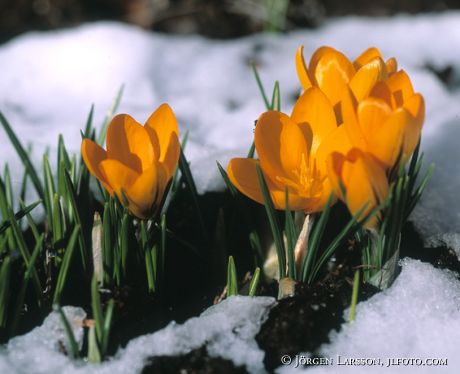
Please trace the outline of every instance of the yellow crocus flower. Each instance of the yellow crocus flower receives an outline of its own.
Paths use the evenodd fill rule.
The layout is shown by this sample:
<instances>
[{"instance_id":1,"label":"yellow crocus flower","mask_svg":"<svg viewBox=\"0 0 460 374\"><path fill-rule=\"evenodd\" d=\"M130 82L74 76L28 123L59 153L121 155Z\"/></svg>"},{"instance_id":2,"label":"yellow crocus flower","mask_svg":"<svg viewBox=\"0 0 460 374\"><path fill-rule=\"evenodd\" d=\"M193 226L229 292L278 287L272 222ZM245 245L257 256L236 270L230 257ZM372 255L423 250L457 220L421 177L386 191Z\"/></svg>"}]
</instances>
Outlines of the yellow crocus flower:
<instances>
[{"instance_id":1,"label":"yellow crocus flower","mask_svg":"<svg viewBox=\"0 0 460 374\"><path fill-rule=\"evenodd\" d=\"M151 217L158 209L163 199L164 193L178 163L180 148L178 137L178 124L172 109L166 104L162 104L149 118L143 126L130 116L126 114L121 114L114 117L108 126L106 143L107 151L102 148L90 139L84 139L81 148L83 159L91 174L96 177L112 196L116 195L122 203L126 198L130 212L139 218L144 219Z\"/></svg>"},{"instance_id":2,"label":"yellow crocus flower","mask_svg":"<svg viewBox=\"0 0 460 374\"><path fill-rule=\"evenodd\" d=\"M285 209L285 188L289 193L289 209L294 210L300 210L310 213L319 211L323 209L332 191L327 175L326 158L317 158L322 143L336 128L336 121L333 109L327 97L317 87L312 87L304 92L298 100L293 109L291 116L277 111L269 111L262 114L256 124L254 139L257 153L259 160L248 158L235 158L230 161L227 169L230 180L243 194L260 203L264 202L256 172L256 163L259 162L271 196L276 209Z\"/></svg>"}]
</instances>

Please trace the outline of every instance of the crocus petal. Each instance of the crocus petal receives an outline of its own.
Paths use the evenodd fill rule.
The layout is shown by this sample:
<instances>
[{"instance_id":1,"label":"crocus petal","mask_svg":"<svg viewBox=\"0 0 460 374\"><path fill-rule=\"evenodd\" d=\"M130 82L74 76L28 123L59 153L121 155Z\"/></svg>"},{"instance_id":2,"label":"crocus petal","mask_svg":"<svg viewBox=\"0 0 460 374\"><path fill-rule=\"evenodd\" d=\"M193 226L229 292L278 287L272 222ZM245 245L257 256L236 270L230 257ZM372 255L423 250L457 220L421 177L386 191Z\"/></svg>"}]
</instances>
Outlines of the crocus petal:
<instances>
[{"instance_id":1,"label":"crocus petal","mask_svg":"<svg viewBox=\"0 0 460 374\"><path fill-rule=\"evenodd\" d=\"M308 70L303 56L303 46L301 46L297 48L296 55L296 69L299 80L304 90L309 89L312 85L311 80L309 76Z\"/></svg>"},{"instance_id":2,"label":"crocus petal","mask_svg":"<svg viewBox=\"0 0 460 374\"><path fill-rule=\"evenodd\" d=\"M382 100L386 102L390 107L394 107L393 104L392 93L389 87L385 81L378 81L374 87L373 87L369 96L377 98Z\"/></svg>"},{"instance_id":3,"label":"crocus petal","mask_svg":"<svg viewBox=\"0 0 460 374\"><path fill-rule=\"evenodd\" d=\"M302 196L289 188L288 199L289 209L293 211L303 211L307 213L313 213L320 210L320 197L316 197L310 198ZM275 189L270 191L272 200L276 209L281 210L285 210L286 206L285 202L286 198L285 193L286 192L279 189Z\"/></svg>"},{"instance_id":4,"label":"crocus petal","mask_svg":"<svg viewBox=\"0 0 460 374\"><path fill-rule=\"evenodd\" d=\"M364 136L367 141L373 137L375 133L379 131L384 124L386 120L391 113L391 109L389 105L384 101L380 99L370 97L366 99L359 103L358 108L358 117L360 126Z\"/></svg>"},{"instance_id":5,"label":"crocus petal","mask_svg":"<svg viewBox=\"0 0 460 374\"><path fill-rule=\"evenodd\" d=\"M346 160L345 154L337 152L333 152L328 155L326 161L328 172L328 180L332 188L335 193L340 199L345 200L345 196L343 192L344 192L345 187L342 180L342 172L343 166Z\"/></svg>"},{"instance_id":6,"label":"crocus petal","mask_svg":"<svg viewBox=\"0 0 460 374\"><path fill-rule=\"evenodd\" d=\"M342 164L338 169L341 173L340 179L345 187L346 196L345 197L346 203L352 215L357 214L362 208L366 207L359 217L361 219L373 209L383 202L387 197L389 189L387 178L384 170L372 156L364 153L358 149L353 149L348 154L345 159L338 159ZM378 216L374 216L365 226L369 228L376 228L378 221Z\"/></svg>"},{"instance_id":7,"label":"crocus petal","mask_svg":"<svg viewBox=\"0 0 460 374\"><path fill-rule=\"evenodd\" d=\"M403 150L404 160L407 161L410 157L414 151L420 139L422 129L423 119L415 117L404 108L399 109L404 112L405 120L403 144ZM422 101L413 106L422 105L423 99Z\"/></svg>"},{"instance_id":8,"label":"crocus petal","mask_svg":"<svg viewBox=\"0 0 460 374\"><path fill-rule=\"evenodd\" d=\"M358 102L362 101L365 98L369 95L372 89L378 81L386 78L386 69L385 65L383 61L379 56L364 65L359 69L353 77L350 82L350 87L354 95Z\"/></svg>"},{"instance_id":9,"label":"crocus petal","mask_svg":"<svg viewBox=\"0 0 460 374\"><path fill-rule=\"evenodd\" d=\"M354 96L349 88L346 88L343 93L340 103L340 116L343 122L343 125L351 142L354 146L359 148L364 149L366 145L365 139L357 117L357 108L358 104Z\"/></svg>"},{"instance_id":10,"label":"crocus petal","mask_svg":"<svg viewBox=\"0 0 460 374\"><path fill-rule=\"evenodd\" d=\"M336 128L336 120L334 112L329 100L318 88L312 87L304 92L295 104L290 118L301 127L310 149L310 154L314 155L322 141L330 135Z\"/></svg>"},{"instance_id":11,"label":"crocus petal","mask_svg":"<svg viewBox=\"0 0 460 374\"><path fill-rule=\"evenodd\" d=\"M386 64L387 73L390 75L396 72L398 67L397 60L393 57L387 60L385 64Z\"/></svg>"},{"instance_id":12,"label":"crocus petal","mask_svg":"<svg viewBox=\"0 0 460 374\"><path fill-rule=\"evenodd\" d=\"M280 146L279 151L281 164L285 174L295 178L295 177L299 175L299 171L301 163L304 162L308 165L309 154L307 140L304 138L304 134L298 124L291 120L287 120L288 116L284 122L283 120L283 126L280 135Z\"/></svg>"},{"instance_id":13,"label":"crocus petal","mask_svg":"<svg viewBox=\"0 0 460 374\"><path fill-rule=\"evenodd\" d=\"M322 175L326 175L327 171L327 167L326 163L329 157L329 155L335 152L338 152L342 154L347 154L353 147L346 130L345 126L339 126L322 142L316 154L316 164Z\"/></svg>"},{"instance_id":14,"label":"crocus petal","mask_svg":"<svg viewBox=\"0 0 460 374\"><path fill-rule=\"evenodd\" d=\"M114 159L105 159L100 164L100 168L102 173L113 190L118 196L121 201L123 201L122 193L120 192L124 191L132 185L139 176L139 174L135 171L119 161Z\"/></svg>"},{"instance_id":15,"label":"crocus petal","mask_svg":"<svg viewBox=\"0 0 460 374\"><path fill-rule=\"evenodd\" d=\"M243 158L232 158L229 163L227 169L228 176L230 180L240 192L252 199L262 204L265 202L260 188L256 167L257 161L253 159ZM264 177L270 189L270 180L265 174Z\"/></svg>"},{"instance_id":16,"label":"crocus petal","mask_svg":"<svg viewBox=\"0 0 460 374\"><path fill-rule=\"evenodd\" d=\"M374 133L368 144L368 151L370 152L388 168L393 167L400 156L402 156L404 140L405 136L406 126L411 126L414 121L410 114L405 109L400 108L390 115L380 129L380 130Z\"/></svg>"},{"instance_id":17,"label":"crocus petal","mask_svg":"<svg viewBox=\"0 0 460 374\"><path fill-rule=\"evenodd\" d=\"M354 61L354 65L357 71L361 66L362 66L368 63L372 60L376 58L381 58L382 56L380 52L377 48L373 47L371 47L366 50Z\"/></svg>"},{"instance_id":18,"label":"crocus petal","mask_svg":"<svg viewBox=\"0 0 460 374\"><path fill-rule=\"evenodd\" d=\"M83 159L87 167L91 174L97 178L110 193L114 192L103 174L100 169L100 163L107 159L107 154L105 150L93 141L89 139L85 138L82 143L81 150Z\"/></svg>"},{"instance_id":19,"label":"crocus petal","mask_svg":"<svg viewBox=\"0 0 460 374\"><path fill-rule=\"evenodd\" d=\"M414 117L416 122L416 126L421 129L422 128L425 116L425 106L423 96L417 93L411 97L407 100L405 102L403 107Z\"/></svg>"},{"instance_id":20,"label":"crocus petal","mask_svg":"<svg viewBox=\"0 0 460 374\"><path fill-rule=\"evenodd\" d=\"M149 218L155 211L162 199L167 182L166 177L166 172L160 163L156 162L149 168L145 170L134 182L133 184L126 188L126 194L128 198L130 211L139 218Z\"/></svg>"},{"instance_id":21,"label":"crocus petal","mask_svg":"<svg viewBox=\"0 0 460 374\"><path fill-rule=\"evenodd\" d=\"M125 114L121 114L114 117L109 125L107 133L107 154L109 159L114 159L139 173L150 167L154 159L154 150L148 134L146 130L130 116Z\"/></svg>"},{"instance_id":22,"label":"crocus petal","mask_svg":"<svg viewBox=\"0 0 460 374\"><path fill-rule=\"evenodd\" d=\"M168 181L174 173L177 166L180 154L180 145L178 137L175 133L171 133L169 142L165 156L162 165L164 166L166 173L166 177Z\"/></svg>"},{"instance_id":23,"label":"crocus petal","mask_svg":"<svg viewBox=\"0 0 460 374\"><path fill-rule=\"evenodd\" d=\"M281 159L281 155L283 152L281 148L287 145L285 142L281 143L281 135L284 126L295 125L291 119L286 114L275 111L269 111L262 114L256 123L254 139L256 150L260 160L261 167L265 173L266 173L276 181L276 177L289 177L286 173Z\"/></svg>"},{"instance_id":24,"label":"crocus petal","mask_svg":"<svg viewBox=\"0 0 460 374\"><path fill-rule=\"evenodd\" d=\"M410 98L414 93L413 87L409 77L404 70L400 70L390 76L386 83L392 93L393 105L394 108L398 107L403 106L404 102Z\"/></svg>"},{"instance_id":25,"label":"crocus petal","mask_svg":"<svg viewBox=\"0 0 460 374\"><path fill-rule=\"evenodd\" d=\"M167 157L171 140L171 135L174 134L178 138L178 124L175 116L172 110L168 104L161 104L158 108L149 118L146 122L144 126L149 133L153 145L155 149L159 149L159 153L158 160L163 163ZM173 160L179 157L178 149L174 148L174 154L169 156Z\"/></svg>"},{"instance_id":26,"label":"crocus petal","mask_svg":"<svg viewBox=\"0 0 460 374\"><path fill-rule=\"evenodd\" d=\"M332 105L334 105L339 101L342 94L343 87L347 85L352 77L355 73L355 70L352 64L345 55L331 48L330 48L319 53L320 57L316 64L313 64L309 71L314 78L318 86L326 95L329 99Z\"/></svg>"}]
</instances>

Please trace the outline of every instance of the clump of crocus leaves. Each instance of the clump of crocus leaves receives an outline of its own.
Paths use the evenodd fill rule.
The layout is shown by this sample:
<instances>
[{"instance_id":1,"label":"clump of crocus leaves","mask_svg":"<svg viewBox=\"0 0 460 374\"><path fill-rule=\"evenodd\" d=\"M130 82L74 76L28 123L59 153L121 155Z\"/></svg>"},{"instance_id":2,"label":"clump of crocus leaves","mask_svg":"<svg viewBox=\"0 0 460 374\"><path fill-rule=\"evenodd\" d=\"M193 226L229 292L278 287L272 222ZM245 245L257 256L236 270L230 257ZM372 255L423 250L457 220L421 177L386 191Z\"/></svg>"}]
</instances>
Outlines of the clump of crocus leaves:
<instances>
[{"instance_id":1,"label":"clump of crocus leaves","mask_svg":"<svg viewBox=\"0 0 460 374\"><path fill-rule=\"evenodd\" d=\"M112 320L117 313L116 292L129 287L133 277L143 290L145 299L163 292L167 243L175 241L198 257L209 269L228 257L231 241L244 231L246 243L253 248L256 268L247 288L250 296L256 295L262 266L266 276L279 279L280 297L293 294L295 282L313 283L337 250L352 241L362 256L355 275L362 271L363 280L383 289L389 286L395 277L402 228L420 197L431 171L418 181L421 165L419 147L424 116L424 98L414 91L409 76L398 68L396 58L384 59L376 48L367 49L353 62L334 48L323 47L314 52L307 66L300 46L295 63L301 87L301 93L290 114L281 112L279 84L275 83L271 103L267 98L258 73L253 69L267 109L256 122L253 145L247 157L231 159L226 170L218 166L232 196L232 210L246 209L238 220L228 218L228 205L219 206L215 232L209 232L190 169L179 141L178 123L172 110L166 103L158 107L142 126L127 113L114 116L121 92L97 135L93 123L93 108L82 133L81 157L68 155L62 136L58 141L56 164L53 169L48 152L44 155L41 176L30 159L30 150L24 147L5 118L0 113L0 121L24 165L24 177L19 191L14 191L8 166L0 177L0 337L4 340L22 331L24 319L34 315L40 321L53 307L60 313L69 336L69 354L75 357L85 356L92 362L101 361L108 353ZM71 301L77 292L90 304L86 353L77 344L59 303ZM274 244L269 246L248 210L241 193L264 206ZM172 232L167 226L167 216L179 220L190 210L194 211L193 220L183 220L189 234L199 227L203 238L199 245L210 249L199 253L183 232ZM234 257L230 256L227 268L227 289L220 297L238 295L238 279ZM348 207L348 221L333 222L336 203ZM24 204L29 184L34 188L39 200L29 205ZM44 210L44 218L31 213L39 206ZM179 194L182 200L169 214ZM207 259L220 251L220 259Z\"/></svg>"}]
</instances>

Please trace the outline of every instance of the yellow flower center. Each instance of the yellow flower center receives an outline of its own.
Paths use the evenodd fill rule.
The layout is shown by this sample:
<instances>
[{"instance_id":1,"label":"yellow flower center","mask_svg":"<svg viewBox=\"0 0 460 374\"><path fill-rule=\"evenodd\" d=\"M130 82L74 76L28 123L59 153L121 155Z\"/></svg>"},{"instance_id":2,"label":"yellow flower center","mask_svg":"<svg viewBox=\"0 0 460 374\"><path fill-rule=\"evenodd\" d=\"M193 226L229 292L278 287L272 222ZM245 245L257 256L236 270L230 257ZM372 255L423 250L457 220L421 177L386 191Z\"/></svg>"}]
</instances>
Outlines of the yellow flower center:
<instances>
[{"instance_id":1,"label":"yellow flower center","mask_svg":"<svg viewBox=\"0 0 460 374\"><path fill-rule=\"evenodd\" d=\"M302 153L301 157L301 161L298 169L292 170L295 179L290 179L283 177L277 176L276 179L287 186L296 190L298 194L307 197L316 197L321 194L325 177L322 177L320 172L316 166L316 160L313 159L313 165L307 161L307 157L305 153Z\"/></svg>"}]
</instances>

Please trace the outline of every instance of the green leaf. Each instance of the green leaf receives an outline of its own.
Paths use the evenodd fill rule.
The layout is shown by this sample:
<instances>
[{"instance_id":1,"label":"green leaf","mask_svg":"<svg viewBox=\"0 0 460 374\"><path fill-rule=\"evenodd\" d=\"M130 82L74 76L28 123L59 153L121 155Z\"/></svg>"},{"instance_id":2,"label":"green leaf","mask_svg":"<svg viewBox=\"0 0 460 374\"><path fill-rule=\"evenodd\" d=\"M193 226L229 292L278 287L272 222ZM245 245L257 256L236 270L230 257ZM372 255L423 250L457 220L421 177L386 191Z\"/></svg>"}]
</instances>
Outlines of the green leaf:
<instances>
[{"instance_id":1,"label":"green leaf","mask_svg":"<svg viewBox=\"0 0 460 374\"><path fill-rule=\"evenodd\" d=\"M97 341L96 332L95 328L91 326L89 329L88 338L88 361L94 363L100 363L102 360Z\"/></svg>"},{"instance_id":2,"label":"green leaf","mask_svg":"<svg viewBox=\"0 0 460 374\"><path fill-rule=\"evenodd\" d=\"M319 219L317 219L313 226L308 242L307 254L304 259L301 270L302 274L302 281L306 282L309 277L320 249L321 240L322 240L325 229L329 219L332 204L333 200L333 195L331 195L328 200L323 211L320 215Z\"/></svg>"},{"instance_id":3,"label":"green leaf","mask_svg":"<svg viewBox=\"0 0 460 374\"><path fill-rule=\"evenodd\" d=\"M290 212L289 205L288 189L286 186L285 191L285 231L287 246L288 275L291 279L297 279L296 271L295 256L294 250L298 236L297 230L295 226L291 210Z\"/></svg>"},{"instance_id":4,"label":"green leaf","mask_svg":"<svg viewBox=\"0 0 460 374\"><path fill-rule=\"evenodd\" d=\"M80 230L80 225L76 225L74 228L67 245L62 262L57 280L56 285L55 291L53 299L53 303L58 303L60 300L62 292L65 286L69 271L74 251Z\"/></svg>"},{"instance_id":5,"label":"green leaf","mask_svg":"<svg viewBox=\"0 0 460 374\"><path fill-rule=\"evenodd\" d=\"M268 217L271 230L274 240L278 258L278 262L279 268L280 279L285 277L286 263L284 243L282 237L275 209L264 177L261 169L259 163L256 163L256 169L259 183L264 200L264 204L266 212Z\"/></svg>"},{"instance_id":6,"label":"green leaf","mask_svg":"<svg viewBox=\"0 0 460 374\"><path fill-rule=\"evenodd\" d=\"M8 314L8 310L10 290L11 266L11 262L10 255L4 258L0 268L0 327L6 327L7 320Z\"/></svg>"},{"instance_id":7,"label":"green leaf","mask_svg":"<svg viewBox=\"0 0 460 374\"><path fill-rule=\"evenodd\" d=\"M233 197L236 197L238 193L238 191L235 187L231 182L226 171L225 170L217 160L216 162L217 166L222 177L229 191Z\"/></svg>"},{"instance_id":8,"label":"green leaf","mask_svg":"<svg viewBox=\"0 0 460 374\"><path fill-rule=\"evenodd\" d=\"M93 276L91 284L91 304L93 317L95 321L96 336L99 342L102 340L103 332L103 325L104 321L100 299L98 282L95 276Z\"/></svg>"},{"instance_id":9,"label":"green leaf","mask_svg":"<svg viewBox=\"0 0 460 374\"><path fill-rule=\"evenodd\" d=\"M17 221L11 209L9 209L9 219L16 243L26 266L29 267L31 260L31 256L27 247L25 239ZM36 268L32 266L32 278L35 290L37 295L37 299L40 306L43 295L42 289Z\"/></svg>"},{"instance_id":10,"label":"green leaf","mask_svg":"<svg viewBox=\"0 0 460 374\"><path fill-rule=\"evenodd\" d=\"M309 275L308 273L308 283L313 282L320 269L331 256L343 241L345 239L353 234L357 230L381 208L379 207L375 208L368 214L364 218L360 224L358 221L360 217L365 210L368 205L364 205L350 220L340 232L332 241L328 246L323 252L320 257L315 263Z\"/></svg>"},{"instance_id":11,"label":"green leaf","mask_svg":"<svg viewBox=\"0 0 460 374\"><path fill-rule=\"evenodd\" d=\"M114 304L114 300L110 299L108 303L105 315L103 329L103 336L101 344L101 350L102 356L106 354L109 341L111 327L112 323Z\"/></svg>"},{"instance_id":12,"label":"green leaf","mask_svg":"<svg viewBox=\"0 0 460 374\"><path fill-rule=\"evenodd\" d=\"M59 304L55 304L54 306L55 312L56 310L59 314L62 322L67 336L70 348L70 352L71 356L75 359L79 358L79 352L78 345L70 325L62 309Z\"/></svg>"},{"instance_id":13,"label":"green leaf","mask_svg":"<svg viewBox=\"0 0 460 374\"><path fill-rule=\"evenodd\" d=\"M11 142L22 162L29 175L34 186L39 196L43 200L44 198L44 190L42 184L34 167L27 153L9 124L4 116L0 111L0 121Z\"/></svg>"},{"instance_id":14,"label":"green leaf","mask_svg":"<svg viewBox=\"0 0 460 374\"><path fill-rule=\"evenodd\" d=\"M67 191L66 195L67 195L71 205L75 222L75 223L81 227L83 227L79 207L77 203L77 197L75 189L70 176L67 171L64 171L64 176L66 191ZM79 245L82 263L83 269L85 272L87 269L87 259L88 251L85 239L83 230L80 230L79 241Z\"/></svg>"},{"instance_id":15,"label":"green leaf","mask_svg":"<svg viewBox=\"0 0 460 374\"><path fill-rule=\"evenodd\" d=\"M21 314L21 310L24 303L24 300L28 285L37 259L43 247L44 239L44 233L42 233L37 241L34 249L29 263L24 274L23 279L20 290L16 299L16 303L15 310L13 317L13 321L11 325L11 335L15 335L17 325L19 321Z\"/></svg>"},{"instance_id":16,"label":"green leaf","mask_svg":"<svg viewBox=\"0 0 460 374\"><path fill-rule=\"evenodd\" d=\"M351 302L349 318L350 323L354 321L355 317L355 310L358 298L358 294L360 282L360 271L361 270L357 269L354 274L353 286Z\"/></svg>"},{"instance_id":17,"label":"green leaf","mask_svg":"<svg viewBox=\"0 0 460 374\"><path fill-rule=\"evenodd\" d=\"M227 271L227 297L235 296L238 295L238 291L237 278L236 269L233 257L229 256Z\"/></svg>"},{"instance_id":18,"label":"green leaf","mask_svg":"<svg viewBox=\"0 0 460 374\"><path fill-rule=\"evenodd\" d=\"M255 270L249 286L249 290L248 295L252 297L256 296L257 288L259 283L260 277L260 269L258 266Z\"/></svg>"},{"instance_id":19,"label":"green leaf","mask_svg":"<svg viewBox=\"0 0 460 374\"><path fill-rule=\"evenodd\" d=\"M28 214L36 207L42 202L40 201L34 202L36 203L31 204L15 213L14 216L15 220L19 221L23 217ZM0 223L0 235L4 233L11 225L11 223L9 219L7 219Z\"/></svg>"},{"instance_id":20,"label":"green leaf","mask_svg":"<svg viewBox=\"0 0 460 374\"><path fill-rule=\"evenodd\" d=\"M265 105L266 109L270 109L271 107L270 102L269 104L268 98L266 94L261 80L255 63L252 63L251 65L256 82L263 100Z\"/></svg>"},{"instance_id":21,"label":"green leaf","mask_svg":"<svg viewBox=\"0 0 460 374\"><path fill-rule=\"evenodd\" d=\"M280 92L279 83L280 82L276 81L274 87L272 95L272 99L270 107L270 110L279 111L280 111L281 105Z\"/></svg>"}]
</instances>

